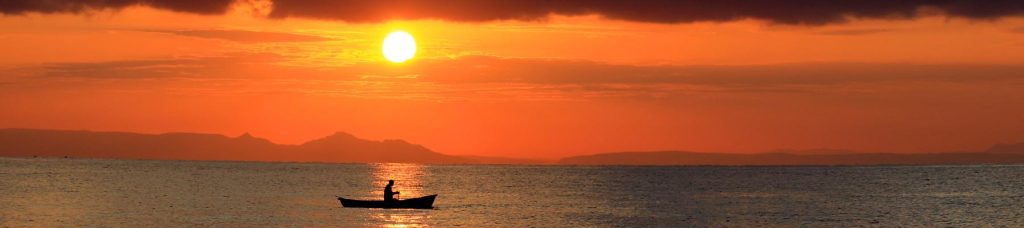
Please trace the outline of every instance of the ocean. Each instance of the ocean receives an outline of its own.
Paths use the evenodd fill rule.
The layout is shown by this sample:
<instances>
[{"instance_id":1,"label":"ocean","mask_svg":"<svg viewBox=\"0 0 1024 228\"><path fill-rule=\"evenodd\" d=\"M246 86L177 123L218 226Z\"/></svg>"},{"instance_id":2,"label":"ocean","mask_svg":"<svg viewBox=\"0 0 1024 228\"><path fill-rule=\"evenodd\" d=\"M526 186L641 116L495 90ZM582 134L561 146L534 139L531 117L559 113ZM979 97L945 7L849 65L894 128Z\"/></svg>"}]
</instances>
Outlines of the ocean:
<instances>
[{"instance_id":1,"label":"ocean","mask_svg":"<svg viewBox=\"0 0 1024 228\"><path fill-rule=\"evenodd\" d=\"M371 164L268 163L249 162L165 161L35 158L0 158L0 227L44 226L159 227L201 226L406 227L430 226L497 227L677 227L700 226L758 227L939 226L970 227L983 226L1024 226L1024 166L862 166L830 167L814 166L780 167L596 166L566 166ZM379 199L387 179L394 179L403 198L439 194L432 210L343 208L335 197Z\"/></svg>"}]
</instances>

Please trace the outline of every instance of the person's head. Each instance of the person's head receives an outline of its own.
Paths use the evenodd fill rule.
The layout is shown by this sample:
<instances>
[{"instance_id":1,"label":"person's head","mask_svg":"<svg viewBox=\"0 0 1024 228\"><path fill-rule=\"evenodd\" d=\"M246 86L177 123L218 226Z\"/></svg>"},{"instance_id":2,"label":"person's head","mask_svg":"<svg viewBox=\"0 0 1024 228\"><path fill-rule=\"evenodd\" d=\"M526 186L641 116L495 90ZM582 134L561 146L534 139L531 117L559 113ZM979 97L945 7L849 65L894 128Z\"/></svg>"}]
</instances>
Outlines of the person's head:
<instances>
[{"instance_id":1,"label":"person's head","mask_svg":"<svg viewBox=\"0 0 1024 228\"><path fill-rule=\"evenodd\" d=\"M393 185L394 184L394 180L389 180L388 183L388 185Z\"/></svg>"}]
</instances>

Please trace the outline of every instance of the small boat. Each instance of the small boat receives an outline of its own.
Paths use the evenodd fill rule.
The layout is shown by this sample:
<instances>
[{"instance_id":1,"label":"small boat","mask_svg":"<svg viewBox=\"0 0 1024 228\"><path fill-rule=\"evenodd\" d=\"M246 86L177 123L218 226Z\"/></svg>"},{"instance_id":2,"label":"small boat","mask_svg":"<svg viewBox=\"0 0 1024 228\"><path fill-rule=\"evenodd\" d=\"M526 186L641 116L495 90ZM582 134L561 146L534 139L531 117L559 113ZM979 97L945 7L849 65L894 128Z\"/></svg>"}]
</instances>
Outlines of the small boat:
<instances>
[{"instance_id":1,"label":"small boat","mask_svg":"<svg viewBox=\"0 0 1024 228\"><path fill-rule=\"evenodd\" d=\"M338 198L343 207L366 208L397 208L420 209L433 209L432 205L437 195L431 195L422 197L391 201L375 200L358 200L339 197Z\"/></svg>"}]
</instances>

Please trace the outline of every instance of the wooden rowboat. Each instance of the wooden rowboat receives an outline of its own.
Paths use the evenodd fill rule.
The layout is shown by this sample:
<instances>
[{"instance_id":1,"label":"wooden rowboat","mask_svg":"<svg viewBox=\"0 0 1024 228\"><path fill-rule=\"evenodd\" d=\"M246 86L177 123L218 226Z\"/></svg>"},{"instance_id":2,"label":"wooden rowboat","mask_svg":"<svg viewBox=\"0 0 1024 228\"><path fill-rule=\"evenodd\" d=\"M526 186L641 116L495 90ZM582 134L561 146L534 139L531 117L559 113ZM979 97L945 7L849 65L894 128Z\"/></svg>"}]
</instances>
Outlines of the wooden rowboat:
<instances>
[{"instance_id":1,"label":"wooden rowboat","mask_svg":"<svg viewBox=\"0 0 1024 228\"><path fill-rule=\"evenodd\" d=\"M398 208L421 209L433 209L432 205L437 195L431 195L422 197L391 201L375 200L358 200L339 197L338 198L343 207L366 208Z\"/></svg>"}]
</instances>

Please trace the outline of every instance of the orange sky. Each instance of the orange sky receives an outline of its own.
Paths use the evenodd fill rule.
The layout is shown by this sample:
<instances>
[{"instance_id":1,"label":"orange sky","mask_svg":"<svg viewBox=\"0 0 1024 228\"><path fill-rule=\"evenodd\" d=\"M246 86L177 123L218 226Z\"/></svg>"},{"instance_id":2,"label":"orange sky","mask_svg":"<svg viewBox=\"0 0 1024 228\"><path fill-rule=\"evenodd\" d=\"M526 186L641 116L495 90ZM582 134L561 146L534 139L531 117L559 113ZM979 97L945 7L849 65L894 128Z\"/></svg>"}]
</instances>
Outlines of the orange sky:
<instances>
[{"instance_id":1,"label":"orange sky","mask_svg":"<svg viewBox=\"0 0 1024 228\"><path fill-rule=\"evenodd\" d=\"M168 7L133 6L50 12L42 10L1 11L0 24L0 128L8 127L147 132L203 132L236 135L246 132L281 143L299 143L340 131L371 139L401 138L443 153L542 158L616 151L676 150L724 152L761 152L782 149L836 148L863 151L918 152L981 150L995 143L1024 141L1024 17L966 18L930 12L910 17L858 17L840 21L794 23L757 16L732 20L654 21L609 13L561 13L535 18L475 19L477 15L421 16L427 9L397 7L393 14L409 20L326 18L309 12L308 16L283 17L256 2L232 4L224 13L191 11ZM382 38L396 28L410 32L420 45L416 58L401 64L386 62L379 51Z\"/></svg>"}]
</instances>

